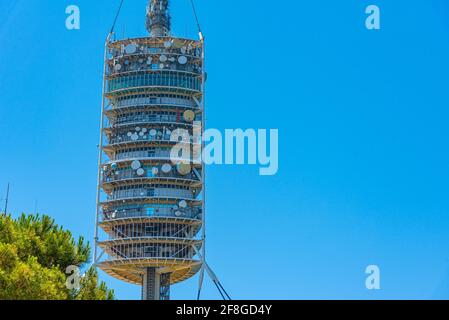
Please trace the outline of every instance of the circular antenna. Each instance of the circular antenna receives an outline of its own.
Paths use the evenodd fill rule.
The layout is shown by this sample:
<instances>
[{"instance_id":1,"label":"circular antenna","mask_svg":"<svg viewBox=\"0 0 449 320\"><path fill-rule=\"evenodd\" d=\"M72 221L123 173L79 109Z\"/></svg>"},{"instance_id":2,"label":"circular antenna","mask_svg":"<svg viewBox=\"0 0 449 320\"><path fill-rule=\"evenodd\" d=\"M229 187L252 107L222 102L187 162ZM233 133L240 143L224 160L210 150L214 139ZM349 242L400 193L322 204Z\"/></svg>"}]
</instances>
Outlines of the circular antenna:
<instances>
[{"instance_id":1,"label":"circular antenna","mask_svg":"<svg viewBox=\"0 0 449 320\"><path fill-rule=\"evenodd\" d=\"M170 48L171 47L173 43L171 41L168 41L164 42L164 47L166 48Z\"/></svg>"},{"instance_id":2,"label":"circular antenna","mask_svg":"<svg viewBox=\"0 0 449 320\"><path fill-rule=\"evenodd\" d=\"M175 216L179 217L182 216L182 212L180 211L176 211L175 214Z\"/></svg>"},{"instance_id":3,"label":"circular antenna","mask_svg":"<svg viewBox=\"0 0 449 320\"><path fill-rule=\"evenodd\" d=\"M140 161L136 160L132 162L131 167L133 170L137 170L141 168L141 164Z\"/></svg>"},{"instance_id":4,"label":"circular antenna","mask_svg":"<svg viewBox=\"0 0 449 320\"><path fill-rule=\"evenodd\" d=\"M161 55L160 57L160 61L164 63L168 60L168 57L165 55Z\"/></svg>"},{"instance_id":5,"label":"circular antenna","mask_svg":"<svg viewBox=\"0 0 449 320\"><path fill-rule=\"evenodd\" d=\"M138 176L143 176L145 174L145 170L141 168L138 168L136 172Z\"/></svg>"},{"instance_id":6,"label":"circular antenna","mask_svg":"<svg viewBox=\"0 0 449 320\"><path fill-rule=\"evenodd\" d=\"M161 169L162 169L163 174L164 173L168 173L172 170L172 166L168 164L164 164Z\"/></svg>"},{"instance_id":7,"label":"circular antenna","mask_svg":"<svg viewBox=\"0 0 449 320\"><path fill-rule=\"evenodd\" d=\"M184 200L183 200L179 202L179 207L184 209L187 208L187 202Z\"/></svg>"},{"instance_id":8,"label":"circular antenna","mask_svg":"<svg viewBox=\"0 0 449 320\"><path fill-rule=\"evenodd\" d=\"M178 62L182 65L186 64L188 61L187 57L185 56L180 56L178 60Z\"/></svg>"},{"instance_id":9,"label":"circular antenna","mask_svg":"<svg viewBox=\"0 0 449 320\"><path fill-rule=\"evenodd\" d=\"M133 136L132 135L132 132L128 132L127 135L129 137Z\"/></svg>"},{"instance_id":10,"label":"circular antenna","mask_svg":"<svg viewBox=\"0 0 449 320\"><path fill-rule=\"evenodd\" d=\"M149 131L145 128L142 128L142 131L144 134L148 132Z\"/></svg>"},{"instance_id":11,"label":"circular antenna","mask_svg":"<svg viewBox=\"0 0 449 320\"><path fill-rule=\"evenodd\" d=\"M134 43L132 43L128 45L125 48L125 52L128 54L132 54L136 53L137 49L137 45Z\"/></svg>"},{"instance_id":12,"label":"circular antenna","mask_svg":"<svg viewBox=\"0 0 449 320\"><path fill-rule=\"evenodd\" d=\"M191 110L186 110L183 115L185 121L188 122L193 122L195 118L195 113Z\"/></svg>"},{"instance_id":13,"label":"circular antenna","mask_svg":"<svg viewBox=\"0 0 449 320\"><path fill-rule=\"evenodd\" d=\"M137 127L135 128L136 132L142 131L141 130L141 128L139 127Z\"/></svg>"},{"instance_id":14,"label":"circular antenna","mask_svg":"<svg viewBox=\"0 0 449 320\"><path fill-rule=\"evenodd\" d=\"M152 136L156 136L157 135L157 131L155 129L151 129L153 130L150 130L150 135Z\"/></svg>"},{"instance_id":15,"label":"circular antenna","mask_svg":"<svg viewBox=\"0 0 449 320\"><path fill-rule=\"evenodd\" d=\"M164 69L164 65L162 62L159 66L160 69Z\"/></svg>"},{"instance_id":16,"label":"circular antenna","mask_svg":"<svg viewBox=\"0 0 449 320\"><path fill-rule=\"evenodd\" d=\"M177 170L179 173L180 174L184 176L190 173L192 169L191 170L191 165L187 163L182 163L178 165L177 166Z\"/></svg>"},{"instance_id":17,"label":"circular antenna","mask_svg":"<svg viewBox=\"0 0 449 320\"><path fill-rule=\"evenodd\" d=\"M131 140L133 141L137 141L139 139L139 135L138 134L134 134L131 136Z\"/></svg>"},{"instance_id":18,"label":"circular antenna","mask_svg":"<svg viewBox=\"0 0 449 320\"><path fill-rule=\"evenodd\" d=\"M122 69L122 65L121 64L117 64L114 66L114 70L116 71L120 71Z\"/></svg>"}]
</instances>

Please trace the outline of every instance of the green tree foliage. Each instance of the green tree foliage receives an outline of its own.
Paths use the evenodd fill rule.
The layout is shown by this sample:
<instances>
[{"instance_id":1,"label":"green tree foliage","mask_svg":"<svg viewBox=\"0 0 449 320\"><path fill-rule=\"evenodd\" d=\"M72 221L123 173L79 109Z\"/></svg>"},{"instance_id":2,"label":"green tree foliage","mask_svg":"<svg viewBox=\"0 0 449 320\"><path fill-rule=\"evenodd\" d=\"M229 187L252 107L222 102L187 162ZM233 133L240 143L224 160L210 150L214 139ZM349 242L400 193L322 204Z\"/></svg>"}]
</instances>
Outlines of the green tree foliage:
<instances>
[{"instance_id":1,"label":"green tree foliage","mask_svg":"<svg viewBox=\"0 0 449 320\"><path fill-rule=\"evenodd\" d=\"M66 285L67 278L66 270L70 266L84 267L88 262L90 254L90 247L81 236L76 242L70 232L57 225L54 220L47 216L31 215L27 216L23 214L18 219L14 219L10 216L0 214L0 299L7 300L110 300L114 298L114 291L107 289L105 282L99 282L96 270L92 267L79 279L79 287L73 289Z\"/></svg>"}]
</instances>

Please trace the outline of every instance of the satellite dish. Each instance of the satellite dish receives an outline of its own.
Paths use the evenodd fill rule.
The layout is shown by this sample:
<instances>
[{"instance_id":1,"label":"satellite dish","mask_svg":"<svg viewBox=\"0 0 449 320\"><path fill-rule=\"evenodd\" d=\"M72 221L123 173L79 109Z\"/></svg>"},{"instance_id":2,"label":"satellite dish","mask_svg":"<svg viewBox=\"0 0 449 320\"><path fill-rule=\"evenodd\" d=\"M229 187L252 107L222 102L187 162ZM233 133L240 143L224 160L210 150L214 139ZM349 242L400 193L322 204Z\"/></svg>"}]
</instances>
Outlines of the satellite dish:
<instances>
[{"instance_id":1,"label":"satellite dish","mask_svg":"<svg viewBox=\"0 0 449 320\"><path fill-rule=\"evenodd\" d=\"M175 214L175 216L179 217L182 216L182 212L180 211L176 211Z\"/></svg>"},{"instance_id":2,"label":"satellite dish","mask_svg":"<svg viewBox=\"0 0 449 320\"><path fill-rule=\"evenodd\" d=\"M193 122L195 118L195 113L191 110L186 110L183 115L185 121L188 122Z\"/></svg>"},{"instance_id":3,"label":"satellite dish","mask_svg":"<svg viewBox=\"0 0 449 320\"><path fill-rule=\"evenodd\" d=\"M125 47L125 52L128 54L132 54L136 53L137 49L137 45L134 43L130 44Z\"/></svg>"},{"instance_id":4,"label":"satellite dish","mask_svg":"<svg viewBox=\"0 0 449 320\"><path fill-rule=\"evenodd\" d=\"M192 169L191 170L191 165L187 163L182 163L177 165L177 170L180 174L184 176L190 173Z\"/></svg>"},{"instance_id":5,"label":"satellite dish","mask_svg":"<svg viewBox=\"0 0 449 320\"><path fill-rule=\"evenodd\" d=\"M139 127L137 127L135 128L136 132L142 131L141 130L141 128Z\"/></svg>"},{"instance_id":6,"label":"satellite dish","mask_svg":"<svg viewBox=\"0 0 449 320\"><path fill-rule=\"evenodd\" d=\"M133 141L137 141L139 139L139 135L138 134L134 134L131 136L131 140Z\"/></svg>"},{"instance_id":7,"label":"satellite dish","mask_svg":"<svg viewBox=\"0 0 449 320\"><path fill-rule=\"evenodd\" d=\"M151 137L152 136L156 136L157 135L157 131L154 129L153 128L150 132Z\"/></svg>"},{"instance_id":8,"label":"satellite dish","mask_svg":"<svg viewBox=\"0 0 449 320\"><path fill-rule=\"evenodd\" d=\"M132 132L128 132L127 135L129 137L133 136L132 135Z\"/></svg>"},{"instance_id":9,"label":"satellite dish","mask_svg":"<svg viewBox=\"0 0 449 320\"><path fill-rule=\"evenodd\" d=\"M162 172L165 173L170 173L171 169L172 171L172 166L168 164L164 164L161 169L162 169Z\"/></svg>"},{"instance_id":10,"label":"satellite dish","mask_svg":"<svg viewBox=\"0 0 449 320\"><path fill-rule=\"evenodd\" d=\"M138 176L143 176L145 174L145 170L141 168L138 168L136 172Z\"/></svg>"},{"instance_id":11,"label":"satellite dish","mask_svg":"<svg viewBox=\"0 0 449 320\"><path fill-rule=\"evenodd\" d=\"M142 132L145 133L149 132L148 131L146 128L142 128Z\"/></svg>"},{"instance_id":12,"label":"satellite dish","mask_svg":"<svg viewBox=\"0 0 449 320\"><path fill-rule=\"evenodd\" d=\"M185 65L188 61L187 57L185 56L180 56L178 60L178 61L181 65Z\"/></svg>"},{"instance_id":13,"label":"satellite dish","mask_svg":"<svg viewBox=\"0 0 449 320\"><path fill-rule=\"evenodd\" d=\"M164 69L164 64L162 63L159 65L160 69Z\"/></svg>"},{"instance_id":14,"label":"satellite dish","mask_svg":"<svg viewBox=\"0 0 449 320\"><path fill-rule=\"evenodd\" d=\"M137 170L141 168L141 164L140 161L136 160L132 162L131 167L133 170Z\"/></svg>"},{"instance_id":15,"label":"satellite dish","mask_svg":"<svg viewBox=\"0 0 449 320\"><path fill-rule=\"evenodd\" d=\"M114 70L116 71L120 71L122 69L122 65L121 64L117 64L114 66Z\"/></svg>"},{"instance_id":16,"label":"satellite dish","mask_svg":"<svg viewBox=\"0 0 449 320\"><path fill-rule=\"evenodd\" d=\"M182 200L181 202L180 200L179 207L184 209L187 208L187 202L184 200Z\"/></svg>"},{"instance_id":17,"label":"satellite dish","mask_svg":"<svg viewBox=\"0 0 449 320\"><path fill-rule=\"evenodd\" d=\"M171 47L173 43L171 41L168 41L164 42L164 47L166 48L170 48Z\"/></svg>"},{"instance_id":18,"label":"satellite dish","mask_svg":"<svg viewBox=\"0 0 449 320\"><path fill-rule=\"evenodd\" d=\"M164 63L168 60L168 57L165 55L161 55L160 57L160 61Z\"/></svg>"}]
</instances>

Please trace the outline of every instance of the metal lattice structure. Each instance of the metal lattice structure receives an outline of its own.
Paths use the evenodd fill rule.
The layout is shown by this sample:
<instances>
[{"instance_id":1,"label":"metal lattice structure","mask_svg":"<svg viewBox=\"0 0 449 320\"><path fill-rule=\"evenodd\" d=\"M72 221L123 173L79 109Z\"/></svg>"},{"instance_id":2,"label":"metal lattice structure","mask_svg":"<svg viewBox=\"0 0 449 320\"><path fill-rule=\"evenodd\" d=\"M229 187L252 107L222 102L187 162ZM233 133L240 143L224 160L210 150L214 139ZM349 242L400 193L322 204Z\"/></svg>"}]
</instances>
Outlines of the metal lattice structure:
<instances>
[{"instance_id":1,"label":"metal lattice structure","mask_svg":"<svg viewBox=\"0 0 449 320\"><path fill-rule=\"evenodd\" d=\"M170 36L170 19L167 0L150 0L147 12L147 25L150 36L146 37L114 41L109 36L106 42L98 181L95 264L115 278L131 283L142 285L142 299L167 300L170 295L170 285L186 280L196 274L202 266L201 248L204 244L204 231L202 236L200 231L204 228L204 170L203 163L192 158L195 152L188 158L181 156L174 158L172 153L173 147L182 143L191 149L202 150L201 138L204 127L204 42L178 38ZM193 137L200 131L200 140L179 141L172 137L177 130L183 130ZM100 238L100 228L103 232L104 236Z\"/></svg>"}]
</instances>

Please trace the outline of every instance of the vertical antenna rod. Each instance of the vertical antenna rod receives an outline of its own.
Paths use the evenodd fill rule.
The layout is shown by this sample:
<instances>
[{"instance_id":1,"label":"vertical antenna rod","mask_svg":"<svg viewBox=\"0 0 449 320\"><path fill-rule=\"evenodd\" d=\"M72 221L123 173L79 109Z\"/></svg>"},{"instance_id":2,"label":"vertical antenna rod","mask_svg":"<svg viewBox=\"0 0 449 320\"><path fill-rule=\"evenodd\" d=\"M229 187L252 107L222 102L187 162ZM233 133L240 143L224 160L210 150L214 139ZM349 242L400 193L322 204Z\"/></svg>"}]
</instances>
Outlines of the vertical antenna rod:
<instances>
[{"instance_id":1,"label":"vertical antenna rod","mask_svg":"<svg viewBox=\"0 0 449 320\"><path fill-rule=\"evenodd\" d=\"M149 0L147 11L146 27L151 37L164 37L170 35L171 23L171 18L168 9L169 4L167 0Z\"/></svg>"},{"instance_id":2,"label":"vertical antenna rod","mask_svg":"<svg viewBox=\"0 0 449 320\"><path fill-rule=\"evenodd\" d=\"M8 182L7 189L7 190L5 202L5 214L7 214L8 207L9 195L10 185Z\"/></svg>"}]
</instances>

